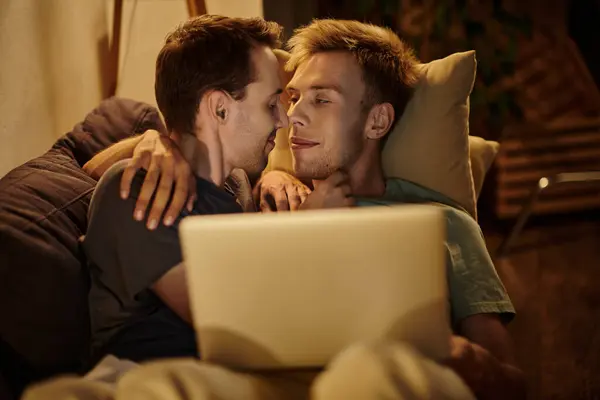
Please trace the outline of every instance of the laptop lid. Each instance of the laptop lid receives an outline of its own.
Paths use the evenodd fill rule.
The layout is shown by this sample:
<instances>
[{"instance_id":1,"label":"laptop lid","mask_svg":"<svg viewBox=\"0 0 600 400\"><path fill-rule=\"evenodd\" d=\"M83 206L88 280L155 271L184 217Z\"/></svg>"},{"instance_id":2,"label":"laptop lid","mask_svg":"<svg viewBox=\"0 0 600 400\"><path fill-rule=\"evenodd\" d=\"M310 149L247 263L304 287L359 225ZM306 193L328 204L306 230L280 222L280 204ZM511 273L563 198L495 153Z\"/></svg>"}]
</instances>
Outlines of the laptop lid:
<instances>
[{"instance_id":1,"label":"laptop lid","mask_svg":"<svg viewBox=\"0 0 600 400\"><path fill-rule=\"evenodd\" d=\"M180 224L180 234L187 274L191 308L201 356L204 360L239 368L260 369L314 367L322 367L344 348L356 342L384 338L406 341L431 358L440 359L448 356L450 331L444 245L445 223L443 211L435 206L411 205L264 214L242 214L188 217Z\"/></svg>"}]
</instances>

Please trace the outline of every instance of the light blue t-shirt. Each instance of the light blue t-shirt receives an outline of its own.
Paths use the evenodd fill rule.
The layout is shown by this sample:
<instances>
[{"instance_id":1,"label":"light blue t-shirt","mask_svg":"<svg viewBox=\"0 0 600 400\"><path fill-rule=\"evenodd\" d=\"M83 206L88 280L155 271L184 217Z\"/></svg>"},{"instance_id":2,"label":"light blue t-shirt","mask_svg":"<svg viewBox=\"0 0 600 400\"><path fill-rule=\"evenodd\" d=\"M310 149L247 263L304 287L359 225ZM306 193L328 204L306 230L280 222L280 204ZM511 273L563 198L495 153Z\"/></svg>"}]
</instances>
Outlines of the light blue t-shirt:
<instances>
[{"instance_id":1,"label":"light blue t-shirt","mask_svg":"<svg viewBox=\"0 0 600 400\"><path fill-rule=\"evenodd\" d=\"M487 249L481 229L475 220L463 209L444 195L410 182L399 179L389 179L386 183L386 191L383 197L376 199L357 199L357 206L368 206L387 205L407 203L425 203L439 206L445 211L447 226L446 238L447 260L447 277L449 290L452 326L456 330L460 321L469 316L484 313L491 313L500 314L505 323L514 317L515 311L506 291L496 271Z\"/></svg>"}]
</instances>

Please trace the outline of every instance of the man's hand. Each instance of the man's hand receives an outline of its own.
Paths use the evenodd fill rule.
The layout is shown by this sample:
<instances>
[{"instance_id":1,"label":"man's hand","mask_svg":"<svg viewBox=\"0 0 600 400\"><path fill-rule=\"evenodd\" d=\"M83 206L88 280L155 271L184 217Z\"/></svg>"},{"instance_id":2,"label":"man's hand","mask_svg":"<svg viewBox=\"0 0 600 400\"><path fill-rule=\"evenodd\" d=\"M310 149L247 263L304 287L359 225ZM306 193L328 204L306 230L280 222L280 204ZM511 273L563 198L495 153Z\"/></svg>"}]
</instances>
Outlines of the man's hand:
<instances>
[{"instance_id":1,"label":"man's hand","mask_svg":"<svg viewBox=\"0 0 600 400\"><path fill-rule=\"evenodd\" d=\"M256 185L253 191L254 200L262 212L285 211L289 210L294 211L298 210L300 206L311 192L309 188L296 178L282 171L270 171L263 176Z\"/></svg>"},{"instance_id":2,"label":"man's hand","mask_svg":"<svg viewBox=\"0 0 600 400\"><path fill-rule=\"evenodd\" d=\"M146 169L147 173L138 197L134 213L134 218L139 221L143 220L145 213L153 194L156 189L156 194L150 211L147 217L147 229L155 229L159 222L160 217L165 209L170 198L174 187L173 195L168 209L164 215L163 223L168 226L173 223L187 202L187 208L190 212L196 199L196 182L189 165L171 139L152 129L144 133L142 139L135 148L133 157L124 171L121 182L121 198L126 199L129 195L131 184L138 170L142 168Z\"/></svg>"},{"instance_id":3,"label":"man's hand","mask_svg":"<svg viewBox=\"0 0 600 400\"><path fill-rule=\"evenodd\" d=\"M486 400L507 399L515 400L527 398L527 391L525 375L516 365L514 354L510 337L498 314L476 314L465 318L459 323L459 330L461 337L457 336L452 337L451 358L445 363L456 371L470 387L478 399Z\"/></svg>"},{"instance_id":4,"label":"man's hand","mask_svg":"<svg viewBox=\"0 0 600 400\"><path fill-rule=\"evenodd\" d=\"M351 189L348 176L345 172L338 171L325 180L319 183L303 203L300 208L301 210L314 209L339 208L350 207L354 205L354 200L351 196Z\"/></svg>"},{"instance_id":5,"label":"man's hand","mask_svg":"<svg viewBox=\"0 0 600 400\"><path fill-rule=\"evenodd\" d=\"M481 392L483 388L490 383L490 377L493 377L496 369L499 369L499 362L487 350L463 337L457 336L452 336L451 341L451 354L449 359L445 360L444 364L448 366L456 372L476 395Z\"/></svg>"},{"instance_id":6,"label":"man's hand","mask_svg":"<svg viewBox=\"0 0 600 400\"><path fill-rule=\"evenodd\" d=\"M512 399L525 399L527 391L523 374L520 370L509 364L503 363L487 350L479 345L459 336L452 336L451 341L451 354L449 359L445 360L444 364L454 370L464 381L478 399L491 400L511 398Z\"/></svg>"}]
</instances>

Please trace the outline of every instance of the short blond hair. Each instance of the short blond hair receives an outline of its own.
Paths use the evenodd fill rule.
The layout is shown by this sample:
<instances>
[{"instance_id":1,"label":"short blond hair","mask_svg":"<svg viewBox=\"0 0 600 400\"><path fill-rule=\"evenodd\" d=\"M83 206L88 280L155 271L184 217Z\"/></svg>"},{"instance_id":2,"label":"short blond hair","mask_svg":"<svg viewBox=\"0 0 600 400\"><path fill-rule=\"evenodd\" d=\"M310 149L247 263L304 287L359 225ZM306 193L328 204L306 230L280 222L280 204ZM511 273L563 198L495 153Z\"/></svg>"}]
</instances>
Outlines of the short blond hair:
<instances>
[{"instance_id":1,"label":"short blond hair","mask_svg":"<svg viewBox=\"0 0 600 400\"><path fill-rule=\"evenodd\" d=\"M286 69L293 72L301 64L316 53L335 51L346 51L351 53L355 58L363 72L363 79L367 90L365 102L367 107L388 101L394 107L397 121L404 110L418 79L417 72L415 67L418 61L414 54L413 50L390 29L350 20L321 19L315 20L310 24L297 29L287 45L291 53L290 59L286 65Z\"/></svg>"}]
</instances>

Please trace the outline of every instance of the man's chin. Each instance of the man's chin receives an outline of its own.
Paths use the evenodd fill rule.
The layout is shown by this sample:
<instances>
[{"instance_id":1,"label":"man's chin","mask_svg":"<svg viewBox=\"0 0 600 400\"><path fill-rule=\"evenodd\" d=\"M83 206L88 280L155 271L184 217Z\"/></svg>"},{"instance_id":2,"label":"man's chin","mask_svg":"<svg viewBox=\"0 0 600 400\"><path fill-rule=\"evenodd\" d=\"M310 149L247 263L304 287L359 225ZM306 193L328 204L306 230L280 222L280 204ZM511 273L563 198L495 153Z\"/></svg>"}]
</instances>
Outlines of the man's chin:
<instances>
[{"instance_id":1,"label":"man's chin","mask_svg":"<svg viewBox=\"0 0 600 400\"><path fill-rule=\"evenodd\" d=\"M294 166L294 172L295 177L302 181L321 180L326 179L330 174L326 173L323 171L319 171L312 169L305 169L300 167Z\"/></svg>"},{"instance_id":2,"label":"man's chin","mask_svg":"<svg viewBox=\"0 0 600 400\"><path fill-rule=\"evenodd\" d=\"M251 165L247 165L242 168L248 177L252 180L260 176L267 166L267 160L265 159L258 163Z\"/></svg>"}]
</instances>

